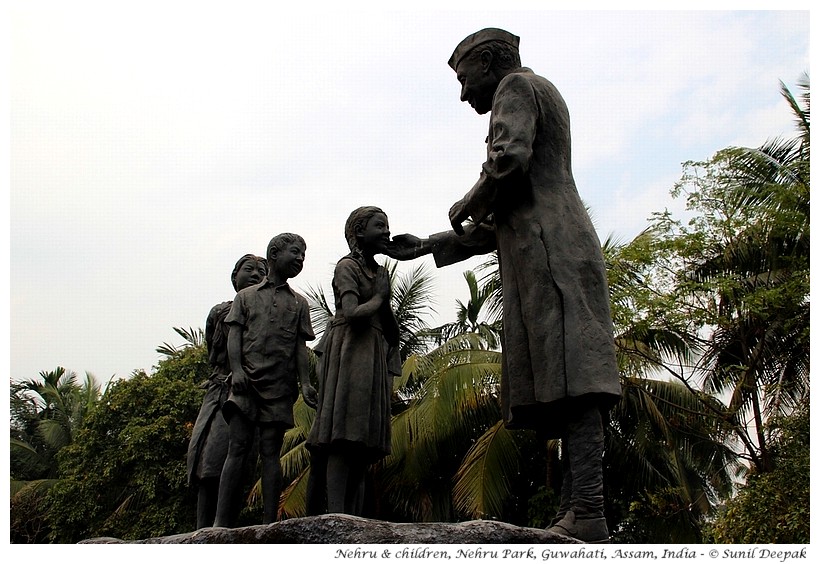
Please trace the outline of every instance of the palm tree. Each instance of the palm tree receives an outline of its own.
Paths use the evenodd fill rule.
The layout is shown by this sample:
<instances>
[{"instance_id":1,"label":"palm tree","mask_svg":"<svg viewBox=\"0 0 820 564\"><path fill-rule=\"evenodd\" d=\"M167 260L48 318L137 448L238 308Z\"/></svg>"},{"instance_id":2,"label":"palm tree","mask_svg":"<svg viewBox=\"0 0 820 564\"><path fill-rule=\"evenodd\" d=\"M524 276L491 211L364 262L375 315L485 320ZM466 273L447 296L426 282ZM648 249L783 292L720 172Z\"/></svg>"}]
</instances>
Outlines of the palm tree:
<instances>
[{"instance_id":1,"label":"palm tree","mask_svg":"<svg viewBox=\"0 0 820 564\"><path fill-rule=\"evenodd\" d=\"M661 213L652 228L625 247L613 246L607 256L624 397L613 411L607 444L608 465L633 468L631 473L609 472L611 488L640 493L620 531L627 541L636 530L636 515L641 519L636 540L665 531L676 531L678 543L699 539L698 521L731 493L733 482L746 468L738 463L745 457L757 472L771 468L765 422L774 414L789 412L808 396L808 299L809 123L807 91L804 111L784 87L783 92L796 114L800 133L796 140L773 140L759 149L729 148L705 163L687 163L687 173L676 191L693 186L687 194L690 208L700 212L686 229ZM647 378L654 373L674 377L671 381ZM619 496L635 500L633 494Z\"/></svg>"},{"instance_id":2,"label":"palm tree","mask_svg":"<svg viewBox=\"0 0 820 564\"><path fill-rule=\"evenodd\" d=\"M480 334L468 332L454 337L425 355L414 355L405 361L402 376L396 384L409 395L408 408L393 418L393 454L384 460L379 469L379 483L394 514L402 518L418 521L450 521L473 510L498 517L503 509L497 501L504 499L515 464L515 446L506 430L491 429L501 419L497 392L500 375L501 353L491 349ZM473 457L464 458L472 446Z\"/></svg>"},{"instance_id":3,"label":"palm tree","mask_svg":"<svg viewBox=\"0 0 820 564\"><path fill-rule=\"evenodd\" d=\"M610 411L610 424L605 428L606 446L604 459L610 518L617 523L614 533L619 542L701 542L701 522L730 494L737 465L737 454L727 447L728 428L704 405L717 402L706 393L695 393L677 380L654 379L641 376L623 376L622 381L623 391L622 400Z\"/></svg>"},{"instance_id":4,"label":"palm tree","mask_svg":"<svg viewBox=\"0 0 820 564\"><path fill-rule=\"evenodd\" d=\"M32 465L46 469L38 476L32 476L28 478L55 478L57 474L56 453L73 441L76 431L96 405L101 395L101 387L89 373L82 384L78 384L76 374L60 366L50 372L40 372L41 380L31 379L24 381L16 388L21 396L28 396L36 407L35 436L13 438L11 443L12 453ZM21 488L29 479L18 484Z\"/></svg>"},{"instance_id":5,"label":"palm tree","mask_svg":"<svg viewBox=\"0 0 820 564\"><path fill-rule=\"evenodd\" d=\"M698 522L729 489L737 454L729 448L729 430L750 444L753 438L742 434L740 419L725 416L728 410L713 395L722 390L734 390L729 406L748 407L760 419L769 411L784 409L805 394L808 374L806 294L800 292L808 251L808 107L797 114L806 135L797 143L776 143L756 151L734 150L721 153L715 163L724 165L717 180L735 180L738 186L756 187L725 191L722 195L735 196L735 209L755 211L759 220L749 223L750 215L737 216L737 222L723 224L721 232L746 236L730 238L734 245L716 244L711 258L692 267L682 289L690 293L705 281L735 282L719 293L725 319L738 319L749 306L750 290L781 288L788 282L797 286L796 298L781 304L781 324L760 324L769 340L748 329L743 333L757 341L719 338L747 325L727 322L706 340L695 330L702 326L700 313L678 301L684 293L668 292L684 262L681 258L667 272L653 267L652 256L632 257L627 252L675 248L680 242L668 239L657 243L658 231L644 233L626 247L607 242L613 252L607 252L618 358L625 392L607 431L607 464L620 500L644 503L644 533L653 515L675 516L679 540L696 537ZM478 333L443 339L428 355L410 355L405 362L399 389L409 408L394 417L394 452L380 467L380 483L398 516L419 520L501 516L521 464L526 435L509 434L500 423L497 399L499 353ZM448 326L447 336L478 329L478 312L484 304L499 304L500 286L486 283L481 289L474 276L466 277L471 294L467 304L459 302L461 318ZM704 393L691 384L692 372L700 369L712 374ZM768 386L763 403L747 390L763 380ZM759 351L759 357L726 355L733 340L741 351ZM788 336L799 337L797 350L788 351ZM696 249L710 248L701 234ZM491 272L483 280L497 280L497 272ZM798 274L793 278L780 278L781 272ZM698 360L700 347L712 344ZM741 269L742 259L753 267ZM800 106L790 98L793 109Z\"/></svg>"},{"instance_id":6,"label":"palm tree","mask_svg":"<svg viewBox=\"0 0 820 564\"><path fill-rule=\"evenodd\" d=\"M501 330L500 308L492 308L493 299L499 297L497 282L492 282L492 275L480 286L473 271L465 271L470 296L466 303L457 300L457 320L428 331L426 335L434 338L439 346L426 354L411 356L404 364L402 378L397 382L398 394L407 400L407 410L397 415L393 422L393 454L381 466L381 484L392 503L392 510L405 518L424 521L456 519L460 517L502 518L519 474L521 434L511 433L502 425L498 388L501 372L501 354L499 350Z\"/></svg>"},{"instance_id":7,"label":"palm tree","mask_svg":"<svg viewBox=\"0 0 820 564\"><path fill-rule=\"evenodd\" d=\"M200 328L194 329L189 327L188 329L176 327L172 329L185 340L181 346L177 346L164 341L155 351L169 358L176 356L185 349L191 347L200 347L205 346L205 336L204 331Z\"/></svg>"},{"instance_id":8,"label":"palm tree","mask_svg":"<svg viewBox=\"0 0 820 564\"><path fill-rule=\"evenodd\" d=\"M457 335L467 332L480 334L490 347L496 349L500 347L501 323L500 309L493 307L497 302L499 294L497 290L500 286L500 282L491 278L482 285L479 284L473 271L467 270L463 274L469 289L469 297L466 303L456 299L457 306L456 321L430 330L428 333L439 345Z\"/></svg>"},{"instance_id":9,"label":"palm tree","mask_svg":"<svg viewBox=\"0 0 820 564\"><path fill-rule=\"evenodd\" d=\"M698 367L707 391L728 399L722 411L725 420L745 447L747 458L758 472L772 469L765 423L772 416L787 415L809 395L809 257L810 145L809 82L806 76L799 84L803 91L802 106L782 83L781 91L795 115L799 135L792 139L774 139L758 148L728 148L703 165L708 174L697 181L689 179L697 190L689 195L691 201L712 215L709 227L714 235L707 240L691 269L691 280L697 284L690 296L701 301L706 294L714 296L709 322L713 329L704 341L705 352Z\"/></svg>"},{"instance_id":10,"label":"palm tree","mask_svg":"<svg viewBox=\"0 0 820 564\"><path fill-rule=\"evenodd\" d=\"M42 535L47 529L44 525L44 496L59 480L57 454L73 442L77 431L99 402L102 392L100 386L88 372L83 383L78 385L76 374L58 366L54 371L40 372L40 379L30 379L12 386L12 405L25 408L12 410L12 436L10 440L10 459L12 472L11 487L12 536L22 542L42 542Z\"/></svg>"},{"instance_id":11,"label":"palm tree","mask_svg":"<svg viewBox=\"0 0 820 564\"><path fill-rule=\"evenodd\" d=\"M716 402L712 397L684 383L696 360L700 343L685 320L669 313L673 306L657 288L665 285L666 279L657 280L657 250L662 243L662 230L649 227L627 244L618 243L609 237L602 246L607 268L615 336L616 354L621 375L622 398L610 413L610 423L606 429L605 469L609 491L609 515L622 523L614 528L622 541L699 542L701 520L712 512L720 499L730 491L738 457L726 445L727 429L715 412Z\"/></svg>"},{"instance_id":12,"label":"palm tree","mask_svg":"<svg viewBox=\"0 0 820 564\"><path fill-rule=\"evenodd\" d=\"M412 355L425 351L427 347L427 343L423 336L428 329L427 320L428 316L436 311L432 308L430 299L433 288L434 279L427 267L422 262L411 271L400 276L396 272L398 262L391 261L386 264L390 272L392 289L391 304L399 325L400 357L402 362Z\"/></svg>"}]
</instances>

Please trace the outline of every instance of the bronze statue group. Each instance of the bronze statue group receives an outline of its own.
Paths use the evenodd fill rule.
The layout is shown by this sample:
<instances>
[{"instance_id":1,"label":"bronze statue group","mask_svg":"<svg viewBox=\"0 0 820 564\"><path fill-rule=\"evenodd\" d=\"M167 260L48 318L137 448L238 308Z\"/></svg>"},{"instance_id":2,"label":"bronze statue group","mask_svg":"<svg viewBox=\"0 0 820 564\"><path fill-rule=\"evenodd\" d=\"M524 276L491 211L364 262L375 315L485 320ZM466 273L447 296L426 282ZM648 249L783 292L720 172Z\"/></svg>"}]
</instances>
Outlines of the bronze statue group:
<instances>
[{"instance_id":1,"label":"bronze statue group","mask_svg":"<svg viewBox=\"0 0 820 564\"><path fill-rule=\"evenodd\" d=\"M548 530L587 542L608 542L609 536L603 509L603 419L620 394L605 268L599 241L576 188L571 169L569 112L559 92L550 82L520 64L518 37L502 29L486 28L467 37L456 48L448 62L461 85L461 98L481 114L490 113L487 157L477 183L448 211L452 229L421 239L409 234L390 237L388 216L376 206L359 207L350 214L343 231L351 252L338 261L332 279L335 313L315 351L319 356L319 393L309 384L307 342L314 339L308 303L286 283L302 270L307 244L298 234L282 233L269 242L266 259L247 254L237 262L231 277L237 296L212 308L205 327L212 374L189 447L188 478L199 486L197 526L234 527L239 512L244 469L257 444L262 464L263 523L275 522L283 480L279 457L285 431L293 425L293 406L300 392L316 414L307 442L311 455L312 510L361 515L366 468L390 453L390 396L398 362L398 325L390 304L390 276L374 257L380 254L409 261L430 253L439 268L478 254L497 251L503 290L503 358L500 396L507 427L535 429L541 437L561 439L563 475L560 509Z\"/></svg>"}]
</instances>

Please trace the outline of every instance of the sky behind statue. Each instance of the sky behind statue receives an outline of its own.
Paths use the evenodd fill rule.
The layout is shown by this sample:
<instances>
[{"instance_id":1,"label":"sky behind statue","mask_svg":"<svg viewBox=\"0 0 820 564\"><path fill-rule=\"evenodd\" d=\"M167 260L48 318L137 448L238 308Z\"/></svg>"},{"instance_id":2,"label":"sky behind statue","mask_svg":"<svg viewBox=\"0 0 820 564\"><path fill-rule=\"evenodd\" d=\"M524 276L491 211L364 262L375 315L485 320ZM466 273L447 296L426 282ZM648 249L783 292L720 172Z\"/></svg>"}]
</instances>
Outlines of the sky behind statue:
<instances>
[{"instance_id":1,"label":"sky behind statue","mask_svg":"<svg viewBox=\"0 0 820 564\"><path fill-rule=\"evenodd\" d=\"M449 228L447 210L477 179L484 157L487 120L459 101L459 85L446 62L455 44L477 28L501 27L521 36L521 62L554 83L566 100L571 115L575 180L602 240L611 234L625 242L645 227L650 213L668 208L679 214L685 203L668 195L685 161L705 159L729 145L758 146L773 136L794 134L792 115L779 93L779 80L792 89L809 66L809 11L751 12L497 11L473 8L445 11L426 7L404 12L369 10L330 11L261 9L262 3L219 5L79 2L68 5L12 2L10 13L10 376L17 380L60 366L104 380L151 367L161 358L154 350L161 342L182 343L172 327L204 327L204 314L213 303L233 298L227 272L241 253L263 254L272 234L297 231L308 241L305 268L294 285L330 287L335 260L347 252L342 234L348 211L360 205L378 205L390 216L392 233L428 234ZM462 271L481 262L481 258L436 271L427 257L436 280L434 325L454 319L455 298L466 299ZM405 272L421 261L399 266Z\"/></svg>"}]
</instances>

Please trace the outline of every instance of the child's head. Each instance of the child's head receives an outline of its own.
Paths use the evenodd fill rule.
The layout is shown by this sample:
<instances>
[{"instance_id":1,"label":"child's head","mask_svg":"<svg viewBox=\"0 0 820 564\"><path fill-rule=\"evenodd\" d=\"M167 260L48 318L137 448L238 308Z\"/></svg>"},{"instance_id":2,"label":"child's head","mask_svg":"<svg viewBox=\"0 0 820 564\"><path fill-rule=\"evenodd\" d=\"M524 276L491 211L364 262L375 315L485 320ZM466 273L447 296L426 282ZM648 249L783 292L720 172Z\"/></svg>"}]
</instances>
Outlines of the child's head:
<instances>
[{"instance_id":1,"label":"child's head","mask_svg":"<svg viewBox=\"0 0 820 564\"><path fill-rule=\"evenodd\" d=\"M344 231L346 240L351 251L361 251L358 237L365 229L371 218L377 214L381 214L386 219L387 217L383 210L375 206L365 206L356 209L351 213L346 222Z\"/></svg>"},{"instance_id":2,"label":"child's head","mask_svg":"<svg viewBox=\"0 0 820 564\"><path fill-rule=\"evenodd\" d=\"M267 261L269 273L274 271L289 278L297 275L301 272L305 255L306 248L306 244L304 240L300 235L292 233L282 233L272 238L269 243L267 249Z\"/></svg>"},{"instance_id":3,"label":"child's head","mask_svg":"<svg viewBox=\"0 0 820 564\"><path fill-rule=\"evenodd\" d=\"M237 291L261 281L267 275L267 264L264 258L251 254L246 254L237 261L231 275L231 281L234 288Z\"/></svg>"}]
</instances>

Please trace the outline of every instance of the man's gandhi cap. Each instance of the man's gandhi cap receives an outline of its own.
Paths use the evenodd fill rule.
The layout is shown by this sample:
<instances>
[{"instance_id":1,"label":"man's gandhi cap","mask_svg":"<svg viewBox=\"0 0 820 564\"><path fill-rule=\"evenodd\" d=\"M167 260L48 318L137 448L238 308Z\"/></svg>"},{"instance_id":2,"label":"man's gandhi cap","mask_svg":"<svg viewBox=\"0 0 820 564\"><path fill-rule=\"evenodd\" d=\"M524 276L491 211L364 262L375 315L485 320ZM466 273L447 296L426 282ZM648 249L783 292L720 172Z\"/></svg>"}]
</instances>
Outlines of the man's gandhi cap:
<instances>
[{"instance_id":1,"label":"man's gandhi cap","mask_svg":"<svg viewBox=\"0 0 820 564\"><path fill-rule=\"evenodd\" d=\"M471 51L479 45L491 41L502 41L518 49L520 39L519 37L499 28L486 28L470 35L460 42L454 51L448 62L450 67L455 70L459 62Z\"/></svg>"}]
</instances>

